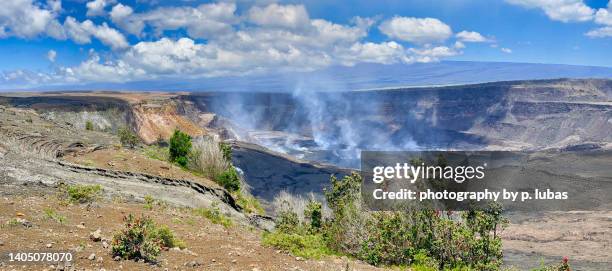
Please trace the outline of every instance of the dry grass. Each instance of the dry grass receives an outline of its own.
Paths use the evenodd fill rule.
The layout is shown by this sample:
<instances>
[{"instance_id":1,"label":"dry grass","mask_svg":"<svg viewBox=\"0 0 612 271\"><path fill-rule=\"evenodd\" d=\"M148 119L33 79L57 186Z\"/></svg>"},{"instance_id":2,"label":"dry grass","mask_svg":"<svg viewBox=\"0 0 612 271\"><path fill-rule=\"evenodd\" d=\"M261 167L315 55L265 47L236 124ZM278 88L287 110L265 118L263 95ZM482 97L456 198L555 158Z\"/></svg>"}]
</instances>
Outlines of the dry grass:
<instances>
[{"instance_id":1,"label":"dry grass","mask_svg":"<svg viewBox=\"0 0 612 271\"><path fill-rule=\"evenodd\" d=\"M210 137L202 137L194 140L192 144L192 153L190 157L188 167L193 170L203 174L210 179L214 179L222 173L230 168L231 164L225 159L218 143Z\"/></svg>"},{"instance_id":2,"label":"dry grass","mask_svg":"<svg viewBox=\"0 0 612 271\"><path fill-rule=\"evenodd\" d=\"M288 192L283 190L278 194L274 198L272 203L273 209L277 214L283 212L291 211L297 214L300 222L304 222L304 212L310 200L315 200L323 203L322 212L323 217L327 218L331 217L332 212L331 211L326 204L324 200L317 198L314 193L309 193L306 197L299 195L292 194Z\"/></svg>"}]
</instances>

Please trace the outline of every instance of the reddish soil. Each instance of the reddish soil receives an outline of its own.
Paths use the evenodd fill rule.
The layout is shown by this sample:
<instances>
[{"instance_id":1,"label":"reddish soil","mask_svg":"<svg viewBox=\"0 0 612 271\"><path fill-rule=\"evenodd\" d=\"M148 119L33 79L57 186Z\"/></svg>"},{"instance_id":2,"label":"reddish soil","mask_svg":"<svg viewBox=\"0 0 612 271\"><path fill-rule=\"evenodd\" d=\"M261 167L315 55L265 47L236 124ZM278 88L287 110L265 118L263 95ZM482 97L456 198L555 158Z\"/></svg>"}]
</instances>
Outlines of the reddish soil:
<instances>
[{"instance_id":1,"label":"reddish soil","mask_svg":"<svg viewBox=\"0 0 612 271\"><path fill-rule=\"evenodd\" d=\"M156 206L151 210L146 210L143 204L128 203L119 201L97 202L90 205L65 205L53 195L38 195L34 196L19 196L0 199L0 223L3 227L0 231L0 251L72 251L75 258L73 265L78 270L250 270L348 270L368 270L378 270L371 266L344 258L330 257L318 260L303 260L262 245L260 241L262 232L255 229L247 229L241 226L232 226L228 228L212 223L207 219L193 214L189 209ZM181 251L171 250L161 252L157 265L126 260L116 261L112 259L110 246L104 249L102 241L95 242L89 239L90 233L101 228L103 240L112 238L113 234L123 227L122 217L131 214L150 216L156 223L168 225L178 237L186 242L187 248ZM5 263L0 265L0 270L52 270L49 263L21 265ZM45 213L46 208L66 218L63 224L47 217ZM19 216L33 224L29 228L19 224L9 224L10 220ZM96 255L94 260L88 259L92 253Z\"/></svg>"}]
</instances>

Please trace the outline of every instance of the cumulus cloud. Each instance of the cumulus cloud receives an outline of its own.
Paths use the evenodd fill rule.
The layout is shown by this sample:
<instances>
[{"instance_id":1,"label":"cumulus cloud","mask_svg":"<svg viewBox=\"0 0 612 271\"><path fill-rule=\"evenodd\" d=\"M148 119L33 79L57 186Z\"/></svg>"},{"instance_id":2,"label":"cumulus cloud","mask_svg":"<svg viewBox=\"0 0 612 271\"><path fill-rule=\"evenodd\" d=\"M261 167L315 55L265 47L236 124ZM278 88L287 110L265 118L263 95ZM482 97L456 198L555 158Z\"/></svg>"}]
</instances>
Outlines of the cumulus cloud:
<instances>
[{"instance_id":1,"label":"cumulus cloud","mask_svg":"<svg viewBox=\"0 0 612 271\"><path fill-rule=\"evenodd\" d=\"M609 26L612 25L612 1L608 3L608 5L607 9L602 8L597 11L595 15L595 21L596 23Z\"/></svg>"},{"instance_id":2,"label":"cumulus cloud","mask_svg":"<svg viewBox=\"0 0 612 271\"><path fill-rule=\"evenodd\" d=\"M265 7L261 7L255 6L250 9L248 15L249 20L254 23L261 26L284 27L294 29L301 28L308 25L310 20L308 13L303 5L284 5L272 4Z\"/></svg>"},{"instance_id":3,"label":"cumulus cloud","mask_svg":"<svg viewBox=\"0 0 612 271\"><path fill-rule=\"evenodd\" d=\"M595 11L584 3L582 0L506 0L508 3L521 6L528 8L538 8L544 11L545 13L550 19L563 22L583 22L592 20Z\"/></svg>"},{"instance_id":4,"label":"cumulus cloud","mask_svg":"<svg viewBox=\"0 0 612 271\"><path fill-rule=\"evenodd\" d=\"M49 50L47 53L47 59L51 62L55 62L57 54L58 53L54 50Z\"/></svg>"},{"instance_id":5,"label":"cumulus cloud","mask_svg":"<svg viewBox=\"0 0 612 271\"><path fill-rule=\"evenodd\" d=\"M79 22L71 16L67 16L63 24L58 21L58 14L61 10L61 1L57 0L48 0L45 5L39 4L30 0L15 0L4 3L0 11L0 38L15 37L29 39L42 36L46 36L60 40L70 39L81 44L90 43L92 37L99 39L102 43L114 49L127 48L129 45L122 33L110 27L105 22L98 26L89 20L83 22ZM113 0L105 0L109 2Z\"/></svg>"},{"instance_id":6,"label":"cumulus cloud","mask_svg":"<svg viewBox=\"0 0 612 271\"><path fill-rule=\"evenodd\" d=\"M454 36L460 41L465 42L487 42L491 40L489 39L488 39L483 36L479 33L474 31L462 31L458 33Z\"/></svg>"},{"instance_id":7,"label":"cumulus cloud","mask_svg":"<svg viewBox=\"0 0 612 271\"><path fill-rule=\"evenodd\" d=\"M110 8L108 15L113 24L123 31L144 39L130 46L124 35L104 22L97 24L90 20L80 21L68 15L63 24L53 23L57 35L81 44L91 43L94 38L117 51L113 54L102 56L91 50L89 58L78 65L67 67L58 67L55 71L45 74L24 73L4 74L5 81L20 75L27 77L29 81L74 83L87 82L120 82L166 78L195 78L262 73L273 71L306 71L334 65L349 66L364 62L388 64L396 63L431 62L461 54L466 42L476 42L479 38L473 32L466 32L458 36L454 44L443 45L453 34L450 26L435 18L418 18L394 17L381 23L380 30L390 37L389 41L377 42L367 41L369 31L376 21L371 18L354 17L347 23L339 23L311 17L304 6L276 4L256 5L238 14L236 5L227 1L196 6L160 7L137 13L132 7L119 3ZM183 30L187 34L176 38L163 37L166 30ZM413 43L414 49L398 42L407 41ZM104 7L108 9L110 1L106 0Z\"/></svg>"},{"instance_id":8,"label":"cumulus cloud","mask_svg":"<svg viewBox=\"0 0 612 271\"><path fill-rule=\"evenodd\" d=\"M235 12L237 6L233 3L220 2L214 3L202 4L196 7L162 7L142 13L134 13L132 8L126 5L118 4L112 8L110 15L112 21L125 31L135 35L140 36L145 26L149 25L154 29L157 36L161 36L165 30L169 30L186 29L190 37L195 38L208 38L212 36L231 32L233 28L231 24L239 22Z\"/></svg>"},{"instance_id":9,"label":"cumulus cloud","mask_svg":"<svg viewBox=\"0 0 612 271\"><path fill-rule=\"evenodd\" d=\"M509 54L513 52L510 48L501 48L500 50L505 53Z\"/></svg>"},{"instance_id":10,"label":"cumulus cloud","mask_svg":"<svg viewBox=\"0 0 612 271\"><path fill-rule=\"evenodd\" d=\"M396 16L388 20L383 21L379 27L380 31L389 37L406 41L418 44L423 44L437 42L442 42L449 38L452 34L451 27L439 20L434 18L424 18L402 17Z\"/></svg>"},{"instance_id":11,"label":"cumulus cloud","mask_svg":"<svg viewBox=\"0 0 612 271\"><path fill-rule=\"evenodd\" d=\"M64 26L67 36L77 43L82 44L86 44L91 42L91 38L92 36L100 40L104 44L114 49L120 49L127 48L129 45L125 37L118 31L108 26L105 22L100 25L96 25L90 20L86 20L82 22L78 22L75 18L69 16L65 19Z\"/></svg>"},{"instance_id":12,"label":"cumulus cloud","mask_svg":"<svg viewBox=\"0 0 612 271\"><path fill-rule=\"evenodd\" d=\"M105 14L105 8L110 5L114 4L116 2L113 0L92 0L94 1L87 2L86 6L87 8L86 16L90 16L91 17L96 16L100 16Z\"/></svg>"},{"instance_id":13,"label":"cumulus cloud","mask_svg":"<svg viewBox=\"0 0 612 271\"><path fill-rule=\"evenodd\" d=\"M407 63L414 62L414 58L406 53L405 49L402 45L392 41L389 42L377 43L368 42L364 43L355 43L345 52L338 55L341 57L340 62L344 65L351 66L361 62L388 64L397 63Z\"/></svg>"},{"instance_id":14,"label":"cumulus cloud","mask_svg":"<svg viewBox=\"0 0 612 271\"><path fill-rule=\"evenodd\" d=\"M604 26L606 27L601 27L587 32L585 35L592 38L599 38L608 37L612 37L612 27L610 26Z\"/></svg>"},{"instance_id":15,"label":"cumulus cloud","mask_svg":"<svg viewBox=\"0 0 612 271\"><path fill-rule=\"evenodd\" d=\"M461 52L452 48L444 46L436 46L436 47L420 49L410 48L410 51L415 54L415 61L424 63L439 61L441 58L455 56L461 54Z\"/></svg>"},{"instance_id":16,"label":"cumulus cloud","mask_svg":"<svg viewBox=\"0 0 612 271\"><path fill-rule=\"evenodd\" d=\"M598 28L588 31L585 35L589 37L594 38L612 37L612 1L608 3L607 9L603 8L600 9L596 12L594 21L598 24L603 25L602 27Z\"/></svg>"},{"instance_id":17,"label":"cumulus cloud","mask_svg":"<svg viewBox=\"0 0 612 271\"><path fill-rule=\"evenodd\" d=\"M4 38L12 36L22 38L33 38L45 33L55 21L56 14L61 8L61 2L57 1L50 1L46 7L32 2L32 0L13 0L3 2L0 11L0 38Z\"/></svg>"}]
</instances>

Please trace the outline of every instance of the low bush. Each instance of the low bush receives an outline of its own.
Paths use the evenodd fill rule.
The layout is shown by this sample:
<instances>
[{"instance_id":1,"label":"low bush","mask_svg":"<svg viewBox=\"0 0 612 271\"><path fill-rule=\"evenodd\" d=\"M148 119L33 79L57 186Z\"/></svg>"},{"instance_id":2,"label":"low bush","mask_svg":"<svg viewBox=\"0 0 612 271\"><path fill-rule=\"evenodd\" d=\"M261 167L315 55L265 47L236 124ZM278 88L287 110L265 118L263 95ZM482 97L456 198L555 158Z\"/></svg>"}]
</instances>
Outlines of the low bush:
<instances>
[{"instance_id":1,"label":"low bush","mask_svg":"<svg viewBox=\"0 0 612 271\"><path fill-rule=\"evenodd\" d=\"M118 256L123 259L144 260L150 262L154 262L161 251L161 240L154 238L153 234L155 227L153 220L147 217L136 218L131 214L124 218L125 228L120 232L114 235L112 242L112 253L114 257Z\"/></svg>"},{"instance_id":2,"label":"low bush","mask_svg":"<svg viewBox=\"0 0 612 271\"><path fill-rule=\"evenodd\" d=\"M155 262L162 249L170 247L186 247L183 242L175 237L171 230L166 226L158 227L151 218L147 217L137 218L130 214L124 218L125 228L114 235L111 249L113 257L119 257L123 259L137 260L141 259L148 262Z\"/></svg>"},{"instance_id":3,"label":"low bush","mask_svg":"<svg viewBox=\"0 0 612 271\"><path fill-rule=\"evenodd\" d=\"M218 207L216 206L212 206L212 208L197 208L193 210L193 213L199 216L205 217L213 223L215 224L219 224L227 228L231 226L233 224L231 220L221 213Z\"/></svg>"},{"instance_id":4,"label":"low bush","mask_svg":"<svg viewBox=\"0 0 612 271\"><path fill-rule=\"evenodd\" d=\"M118 131L118 135L122 146L128 148L133 148L137 146L140 141L139 137L133 132L129 129L124 127L125 128L120 128Z\"/></svg>"},{"instance_id":5,"label":"low bush","mask_svg":"<svg viewBox=\"0 0 612 271\"><path fill-rule=\"evenodd\" d=\"M541 267L531 270L534 271L571 271L571 270L568 257L563 257L561 263L557 264L552 264L547 266L543 264L542 262Z\"/></svg>"},{"instance_id":6,"label":"low bush","mask_svg":"<svg viewBox=\"0 0 612 271\"><path fill-rule=\"evenodd\" d=\"M55 220L54 221L61 224L65 224L67 220L65 216L59 214L54 210L49 208L45 208L44 210L45 216L47 219Z\"/></svg>"},{"instance_id":7,"label":"low bush","mask_svg":"<svg viewBox=\"0 0 612 271\"><path fill-rule=\"evenodd\" d=\"M290 210L291 211L283 211L279 213L276 219L276 224L275 229L279 232L291 234L296 233L304 233L303 229L300 224L300 222L296 213Z\"/></svg>"},{"instance_id":8,"label":"low bush","mask_svg":"<svg viewBox=\"0 0 612 271\"><path fill-rule=\"evenodd\" d=\"M158 207L161 209L165 209L167 207L167 203L166 202L162 200L158 200L154 198L150 195L145 195L144 198L144 209L151 210L155 207L157 206Z\"/></svg>"},{"instance_id":9,"label":"low bush","mask_svg":"<svg viewBox=\"0 0 612 271\"><path fill-rule=\"evenodd\" d=\"M101 196L102 188L100 185L81 185L78 184L74 185L68 185L66 188L68 199L71 203L87 203L92 202L96 200Z\"/></svg>"},{"instance_id":10,"label":"low bush","mask_svg":"<svg viewBox=\"0 0 612 271\"><path fill-rule=\"evenodd\" d=\"M170 248L177 247L183 249L186 247L184 241L175 237L173 233L168 226L164 225L161 225L153 231L152 236L153 239L157 239L161 241L162 248Z\"/></svg>"},{"instance_id":11,"label":"low bush","mask_svg":"<svg viewBox=\"0 0 612 271\"><path fill-rule=\"evenodd\" d=\"M265 214L265 211L258 199L251 195L242 193L242 191L238 191L235 193L233 193L234 198L235 198L238 205L243 208L244 211L249 214L253 214L252 213L261 215Z\"/></svg>"},{"instance_id":12,"label":"low bush","mask_svg":"<svg viewBox=\"0 0 612 271\"><path fill-rule=\"evenodd\" d=\"M240 188L240 178L236 170L232 165L231 167L230 167L226 170L217 176L216 175L215 181L222 186L231 192L238 191Z\"/></svg>"},{"instance_id":13,"label":"low bush","mask_svg":"<svg viewBox=\"0 0 612 271\"><path fill-rule=\"evenodd\" d=\"M94 125L92 121L86 121L85 125L85 129L89 131L95 130L94 129Z\"/></svg>"},{"instance_id":14,"label":"low bush","mask_svg":"<svg viewBox=\"0 0 612 271\"><path fill-rule=\"evenodd\" d=\"M276 232L264 233L263 240L264 245L271 246L291 253L292 255L309 259L318 259L325 255L329 255L332 254L327 245L322 235L318 234L307 234L305 235L293 233L286 233L279 231Z\"/></svg>"},{"instance_id":15,"label":"low bush","mask_svg":"<svg viewBox=\"0 0 612 271\"><path fill-rule=\"evenodd\" d=\"M142 149L142 153L149 158L162 161L168 161L169 159L169 149L170 148L157 145L148 145L150 146L146 146Z\"/></svg>"},{"instance_id":16,"label":"low bush","mask_svg":"<svg viewBox=\"0 0 612 271\"><path fill-rule=\"evenodd\" d=\"M354 173L340 179L332 176L330 188L325 191L325 196L333 215L327 219L322 214L322 204L311 198L303 209L304 217L300 218L293 205L303 205L302 201L286 196L281 205L275 202L278 211L276 230L273 235L267 235L263 238L269 244L292 253L298 253L306 247L305 240L313 240L320 237L324 242L327 251L349 255L374 265L409 266L415 270L498 270L502 262L501 240L498 233L499 229L504 227L507 222L502 215L502 207L498 204L493 204L483 209L467 211L456 214L427 209L375 212L361 209L361 176Z\"/></svg>"}]
</instances>

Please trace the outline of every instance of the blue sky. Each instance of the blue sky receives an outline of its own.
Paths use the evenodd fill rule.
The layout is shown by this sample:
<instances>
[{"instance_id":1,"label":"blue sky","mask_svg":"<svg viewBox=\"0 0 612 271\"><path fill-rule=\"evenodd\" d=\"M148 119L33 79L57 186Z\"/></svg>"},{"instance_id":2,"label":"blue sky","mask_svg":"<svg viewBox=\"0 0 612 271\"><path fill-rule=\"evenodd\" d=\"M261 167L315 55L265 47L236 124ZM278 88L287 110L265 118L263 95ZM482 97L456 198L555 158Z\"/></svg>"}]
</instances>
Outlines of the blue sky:
<instances>
[{"instance_id":1,"label":"blue sky","mask_svg":"<svg viewBox=\"0 0 612 271\"><path fill-rule=\"evenodd\" d=\"M58 0L7 0L0 15L0 88L26 88L50 85L70 85L201 79L231 76L247 76L275 71L315 71L334 66L349 67L366 63L411 65L415 63L434 63L447 60L547 63L612 67L612 5L606 0L499 0L454 0L332 1L328 0L306 1L190 1Z\"/></svg>"}]
</instances>

